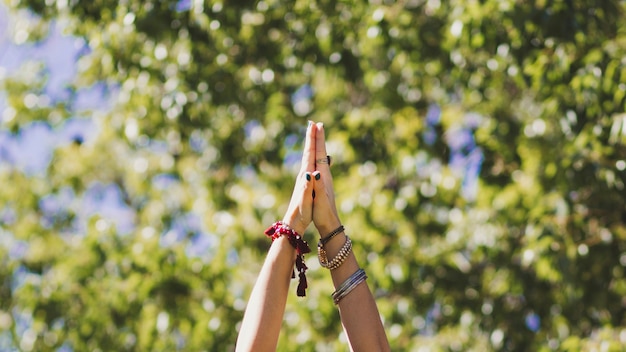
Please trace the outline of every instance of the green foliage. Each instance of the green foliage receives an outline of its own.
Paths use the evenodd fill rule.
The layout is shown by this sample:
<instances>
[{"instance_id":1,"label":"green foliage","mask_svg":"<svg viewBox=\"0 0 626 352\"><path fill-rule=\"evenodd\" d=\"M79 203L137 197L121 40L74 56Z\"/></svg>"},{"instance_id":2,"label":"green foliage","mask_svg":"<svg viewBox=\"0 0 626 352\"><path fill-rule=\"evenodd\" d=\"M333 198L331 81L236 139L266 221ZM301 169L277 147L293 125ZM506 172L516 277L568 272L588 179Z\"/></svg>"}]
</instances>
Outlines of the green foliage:
<instances>
[{"instance_id":1,"label":"green foliage","mask_svg":"<svg viewBox=\"0 0 626 352\"><path fill-rule=\"evenodd\" d=\"M10 0L12 10L29 9L43 20L61 22L66 33L84 38L92 50L78 60L73 92L103 82L115 92L111 111L73 111L71 100L47 107L27 105L29 93L41 97L47 79L39 63L28 62L0 83L15 117L1 123L14 134L33 121L46 121L55 128L72 115L90 117L100 129L95 142L69 145L54 150L53 160L43 175L28 175L10 167L0 166L0 205L14 212L13 221L0 222L0 235L29 244L25 256L12 256L0 240L0 336L10 336L12 349L46 351L68 346L76 350L232 350L248 296L268 245L261 232L286 209L295 173L290 157L299 152L307 119L325 122L340 213L366 271L394 350L588 350L619 350L626 342L626 225L625 177L626 141L626 27L624 1L326 1L192 1L189 9L176 10L177 1L60 1ZM310 288L305 299L290 297L278 350L347 350L338 315L330 297L332 282L310 256ZM132 230L125 234L108 218L94 214L80 235L67 236L74 212L47 222L40 205L41 198L70 189L78 198L95 182L116 185L134 215ZM189 214L198 219L203 232L216 241L204 254L189 255L194 233L167 246L162 243L174 225ZM454 140L468 135L482 155L476 171L453 166ZM294 103L293 94L308 85L313 96ZM45 37L37 20L29 28L33 41ZM18 289L11 289L16 269L28 277ZM27 332L18 337L18 322L31 317ZM471 172L479 172L473 194ZM165 175L170 182L163 188L157 180Z\"/></svg>"}]
</instances>

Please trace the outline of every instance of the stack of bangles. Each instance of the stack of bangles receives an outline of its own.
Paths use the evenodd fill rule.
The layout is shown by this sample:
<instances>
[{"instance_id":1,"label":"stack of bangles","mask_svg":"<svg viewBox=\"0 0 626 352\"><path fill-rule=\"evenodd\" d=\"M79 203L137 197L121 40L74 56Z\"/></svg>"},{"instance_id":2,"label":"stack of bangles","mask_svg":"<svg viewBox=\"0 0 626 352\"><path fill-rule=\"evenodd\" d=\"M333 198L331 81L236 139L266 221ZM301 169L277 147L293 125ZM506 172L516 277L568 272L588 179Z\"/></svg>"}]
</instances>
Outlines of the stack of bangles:
<instances>
[{"instance_id":1,"label":"stack of bangles","mask_svg":"<svg viewBox=\"0 0 626 352\"><path fill-rule=\"evenodd\" d=\"M330 270L335 270L343 264L352 250L352 243L349 237L346 235L346 241L335 257L331 260L328 259L324 247L332 238L345 231L344 226L341 225L329 234L321 239L318 243L318 258L321 266ZM333 300L336 305L338 304L340 300L350 293L356 287L367 279L364 269L359 269L340 285L332 295Z\"/></svg>"},{"instance_id":2,"label":"stack of bangles","mask_svg":"<svg viewBox=\"0 0 626 352\"><path fill-rule=\"evenodd\" d=\"M324 248L325 244L329 242L333 237L340 233L344 232L344 226L340 226L328 235L320 240L317 247L318 251L318 256L319 262L321 266L330 270L334 270L341 266L346 259L349 255L352 249L352 243L349 237L346 234L346 241L338 253L333 259L329 261L327 257L326 251Z\"/></svg>"},{"instance_id":3,"label":"stack of bangles","mask_svg":"<svg viewBox=\"0 0 626 352\"><path fill-rule=\"evenodd\" d=\"M333 300L335 305L336 305L356 287L367 279L367 276L365 272L362 268L360 268L340 285L332 295Z\"/></svg>"}]
</instances>

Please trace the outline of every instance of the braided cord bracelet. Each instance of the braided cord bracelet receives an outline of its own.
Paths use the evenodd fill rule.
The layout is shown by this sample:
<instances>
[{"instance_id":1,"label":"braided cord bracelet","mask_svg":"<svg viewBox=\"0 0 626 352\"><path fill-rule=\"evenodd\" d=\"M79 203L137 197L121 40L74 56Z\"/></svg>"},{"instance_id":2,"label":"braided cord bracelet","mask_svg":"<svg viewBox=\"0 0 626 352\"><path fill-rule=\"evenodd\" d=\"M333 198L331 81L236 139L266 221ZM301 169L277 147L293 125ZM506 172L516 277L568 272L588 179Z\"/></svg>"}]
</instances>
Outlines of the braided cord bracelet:
<instances>
[{"instance_id":1,"label":"braided cord bracelet","mask_svg":"<svg viewBox=\"0 0 626 352\"><path fill-rule=\"evenodd\" d=\"M329 261L325 250L321 242L318 242L318 256L319 262L321 266L330 270L334 270L343 264L349 255L352 249L352 242L346 234L346 241L338 253L333 259Z\"/></svg>"},{"instance_id":2,"label":"braided cord bracelet","mask_svg":"<svg viewBox=\"0 0 626 352\"><path fill-rule=\"evenodd\" d=\"M336 305L355 288L364 281L368 278L365 272L362 268L360 268L354 273L337 288L335 292L333 292L332 296L334 304Z\"/></svg>"},{"instance_id":3,"label":"braided cord bracelet","mask_svg":"<svg viewBox=\"0 0 626 352\"><path fill-rule=\"evenodd\" d=\"M278 221L263 232L274 241L283 235L287 236L289 242L296 251L297 254L295 264L296 269L299 271L299 283L297 289L297 294L300 298L306 295L306 289L308 286L305 274L307 267L304 261L304 254L311 251L307 243L296 231L292 229L286 224L280 221ZM295 270L292 273L292 278L295 278Z\"/></svg>"},{"instance_id":4,"label":"braided cord bracelet","mask_svg":"<svg viewBox=\"0 0 626 352\"><path fill-rule=\"evenodd\" d=\"M334 230L326 236L322 238L321 239L320 241L322 245L326 245L331 239L342 232L344 232L345 229L343 225L341 225L336 229Z\"/></svg>"}]
</instances>

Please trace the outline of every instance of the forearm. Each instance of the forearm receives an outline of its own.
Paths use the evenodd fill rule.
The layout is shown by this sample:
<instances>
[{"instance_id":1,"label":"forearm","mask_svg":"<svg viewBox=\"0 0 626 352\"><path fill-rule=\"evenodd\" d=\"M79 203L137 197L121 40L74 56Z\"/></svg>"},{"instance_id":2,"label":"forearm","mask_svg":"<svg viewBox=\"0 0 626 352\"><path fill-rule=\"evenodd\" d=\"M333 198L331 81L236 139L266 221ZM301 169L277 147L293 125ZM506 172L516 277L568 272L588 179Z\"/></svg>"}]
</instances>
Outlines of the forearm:
<instances>
[{"instance_id":1,"label":"forearm","mask_svg":"<svg viewBox=\"0 0 626 352\"><path fill-rule=\"evenodd\" d=\"M357 351L389 351L390 349L387 339L374 298L366 282L364 282L355 287L348 295L342 298L338 304L341 320L352 350ZM330 271L334 285L336 289L360 268L354 253L350 253L343 264L336 269ZM339 234L332 239L325 246L328 258L333 258L340 250L346 240L345 234ZM336 226L319 230L323 233L328 233L340 225L337 219Z\"/></svg>"},{"instance_id":2,"label":"forearm","mask_svg":"<svg viewBox=\"0 0 626 352\"><path fill-rule=\"evenodd\" d=\"M236 351L275 351L283 318L288 291L296 253L286 237L283 236L273 241L260 273L254 286L245 312L237 342Z\"/></svg>"}]
</instances>

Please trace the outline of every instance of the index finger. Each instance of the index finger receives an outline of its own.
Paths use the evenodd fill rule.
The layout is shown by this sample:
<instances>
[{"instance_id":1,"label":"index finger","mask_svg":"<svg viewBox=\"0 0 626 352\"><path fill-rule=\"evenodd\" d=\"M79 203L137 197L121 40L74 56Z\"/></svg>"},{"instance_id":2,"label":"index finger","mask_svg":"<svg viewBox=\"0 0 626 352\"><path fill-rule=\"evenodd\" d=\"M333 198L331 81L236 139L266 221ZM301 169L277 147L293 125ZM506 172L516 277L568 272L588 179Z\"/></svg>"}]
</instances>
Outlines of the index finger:
<instances>
[{"instance_id":1,"label":"index finger","mask_svg":"<svg viewBox=\"0 0 626 352\"><path fill-rule=\"evenodd\" d=\"M315 161L319 160L325 162L316 162L315 167L316 170L320 171L320 172L324 178L330 178L330 166L328 162L326 147L325 142L325 135L323 123L316 123L315 154Z\"/></svg>"},{"instance_id":2,"label":"index finger","mask_svg":"<svg viewBox=\"0 0 626 352\"><path fill-rule=\"evenodd\" d=\"M312 121L309 121L306 133L304 149L302 159L301 172L313 172L315 169L315 157L316 153L315 149L316 143L316 130L315 126Z\"/></svg>"}]
</instances>

